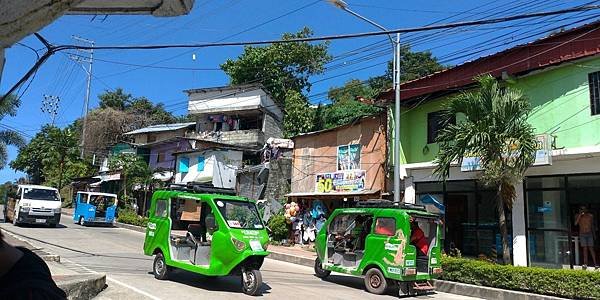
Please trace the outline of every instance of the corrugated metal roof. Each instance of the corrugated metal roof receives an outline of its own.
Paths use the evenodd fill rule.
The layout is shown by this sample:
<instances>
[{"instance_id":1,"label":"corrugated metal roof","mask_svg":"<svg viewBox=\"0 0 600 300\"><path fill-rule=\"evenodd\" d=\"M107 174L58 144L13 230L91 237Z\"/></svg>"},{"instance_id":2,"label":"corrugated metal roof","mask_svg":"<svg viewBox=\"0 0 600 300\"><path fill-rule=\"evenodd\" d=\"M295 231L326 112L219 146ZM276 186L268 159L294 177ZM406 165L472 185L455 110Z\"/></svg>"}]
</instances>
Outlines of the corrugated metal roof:
<instances>
[{"instance_id":1,"label":"corrugated metal roof","mask_svg":"<svg viewBox=\"0 0 600 300\"><path fill-rule=\"evenodd\" d=\"M188 127L197 124L194 122L188 122L186 123L164 124L162 124L154 125L124 133L124 135L129 135L145 133L156 132L172 131Z\"/></svg>"}]
</instances>

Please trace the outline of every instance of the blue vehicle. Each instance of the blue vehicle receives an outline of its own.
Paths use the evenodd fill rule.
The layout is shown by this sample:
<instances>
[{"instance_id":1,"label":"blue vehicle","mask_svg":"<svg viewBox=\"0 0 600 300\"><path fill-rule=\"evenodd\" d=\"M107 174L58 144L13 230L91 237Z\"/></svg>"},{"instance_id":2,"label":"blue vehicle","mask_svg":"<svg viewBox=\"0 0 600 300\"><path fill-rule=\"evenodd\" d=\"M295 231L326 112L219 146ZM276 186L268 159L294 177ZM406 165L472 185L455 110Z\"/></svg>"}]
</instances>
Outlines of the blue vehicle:
<instances>
[{"instance_id":1,"label":"blue vehicle","mask_svg":"<svg viewBox=\"0 0 600 300\"><path fill-rule=\"evenodd\" d=\"M95 224L99 225L103 224L108 225L112 225L115 220L118 200L117 199L117 195L108 193L90 192L85 192L81 191L77 193L75 201L75 208L73 216L74 222L83 225Z\"/></svg>"}]
</instances>

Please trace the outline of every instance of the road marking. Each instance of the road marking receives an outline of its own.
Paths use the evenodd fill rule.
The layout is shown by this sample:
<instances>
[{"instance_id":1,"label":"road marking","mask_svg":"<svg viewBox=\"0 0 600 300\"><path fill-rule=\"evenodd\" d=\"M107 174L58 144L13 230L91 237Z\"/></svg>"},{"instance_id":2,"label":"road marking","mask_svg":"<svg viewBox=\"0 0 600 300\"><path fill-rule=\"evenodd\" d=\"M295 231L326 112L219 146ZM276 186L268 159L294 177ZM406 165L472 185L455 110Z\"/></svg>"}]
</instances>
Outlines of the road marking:
<instances>
[{"instance_id":1,"label":"road marking","mask_svg":"<svg viewBox=\"0 0 600 300\"><path fill-rule=\"evenodd\" d=\"M132 286L113 278L108 276L106 276L106 280L122 286L142 295L154 300L163 300L144 291ZM70 264L75 265L84 270L93 274L100 274L99 272L95 271L75 262L74 262L67 259L64 260L70 263Z\"/></svg>"}]
</instances>

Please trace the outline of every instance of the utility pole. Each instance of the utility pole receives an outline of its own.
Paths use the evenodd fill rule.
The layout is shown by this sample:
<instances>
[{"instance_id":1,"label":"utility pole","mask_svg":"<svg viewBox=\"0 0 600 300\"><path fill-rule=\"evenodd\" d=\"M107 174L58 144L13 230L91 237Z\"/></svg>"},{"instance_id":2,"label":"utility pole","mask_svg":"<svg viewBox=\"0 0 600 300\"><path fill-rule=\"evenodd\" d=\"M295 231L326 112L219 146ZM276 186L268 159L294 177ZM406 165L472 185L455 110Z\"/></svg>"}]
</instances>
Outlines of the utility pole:
<instances>
[{"instance_id":1,"label":"utility pole","mask_svg":"<svg viewBox=\"0 0 600 300\"><path fill-rule=\"evenodd\" d=\"M44 96L44 100L42 102L42 106L41 108L42 112L47 113L50 115L51 119L51 125L54 126L56 116L57 116L59 108L60 98L61 97L50 95L46 95L46 94L42 96Z\"/></svg>"},{"instance_id":2,"label":"utility pole","mask_svg":"<svg viewBox=\"0 0 600 300\"><path fill-rule=\"evenodd\" d=\"M400 169L400 117L400 77L401 73L400 64L400 34L397 33L395 41L389 33L388 36L392 47L393 59L393 87L395 91L394 127L393 161L394 165L393 183L394 189L394 202L399 204L401 202L400 193ZM369 19L350 9L347 3L342 0L327 0L335 6L352 15L384 31L389 31L388 29L372 20Z\"/></svg>"},{"instance_id":3,"label":"utility pole","mask_svg":"<svg viewBox=\"0 0 600 300\"><path fill-rule=\"evenodd\" d=\"M89 109L89 100L91 84L92 75L93 55L93 51L94 41L86 39L76 36L71 36L75 40L89 45L93 48L88 50L80 49L79 51L85 52L89 53L89 58L82 56L71 55L70 58L78 62L88 62L88 69L86 70L87 76L87 84L85 97L84 101L83 116L83 123L81 139L81 153L80 155L82 159L84 156L86 128L87 124L87 116Z\"/></svg>"}]
</instances>

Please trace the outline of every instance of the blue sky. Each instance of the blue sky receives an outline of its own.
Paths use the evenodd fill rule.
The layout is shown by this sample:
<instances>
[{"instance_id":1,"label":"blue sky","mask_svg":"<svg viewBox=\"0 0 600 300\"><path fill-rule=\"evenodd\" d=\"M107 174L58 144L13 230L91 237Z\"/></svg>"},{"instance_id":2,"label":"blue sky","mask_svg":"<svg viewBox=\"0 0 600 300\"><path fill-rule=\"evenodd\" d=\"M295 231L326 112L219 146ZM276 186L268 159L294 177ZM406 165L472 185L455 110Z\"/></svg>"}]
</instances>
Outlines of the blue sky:
<instances>
[{"instance_id":1,"label":"blue sky","mask_svg":"<svg viewBox=\"0 0 600 300\"><path fill-rule=\"evenodd\" d=\"M98 45L133 45L277 39L285 32L295 32L307 25L318 35L325 35L373 31L373 27L324 1L228 0L196 0L193 11L189 15L172 18L161 18L143 16L64 16L39 32L53 44L72 44L72 34L92 40ZM228 84L228 77L217 68L227 59L235 58L244 50L240 46L194 50L177 49L146 51L95 51L90 105L93 109L98 103L97 95L103 91L121 87L135 96L144 96L155 102L163 102L168 110L178 115L186 114L186 96L182 91L186 89L224 85ZM544 36L560 26L571 27L596 20L600 10L559 16L546 17L478 27L404 35L401 40L412 45L415 50L429 50L445 64L457 64ZM437 1L430 0L414 1L347 0L352 9L390 29L421 26L436 22L444 23L559 9L597 1L500 0L492 1L469 0ZM61 97L59 113L55 123L63 127L82 115L86 76L81 66L69 59L66 53L57 53L41 68L27 90L21 89L22 104L16 117L5 117L1 123L16 128L28 139L36 133L42 125L50 122L50 116L40 111L44 94ZM311 78L314 84L308 94L312 103L327 103L326 90L354 78L363 79L382 74L391 55L390 43L383 37L364 38L331 42L329 51L336 59L328 65L325 74ZM35 61L35 52L17 43L6 51L7 61L0 85L0 93L9 89ZM23 176L7 167L0 171L0 183ZM34 36L21 40L22 44L38 49L44 47ZM14 159L17 152L15 148L9 148L9 160ZM132 65L152 65L155 67L137 67Z\"/></svg>"}]
</instances>

